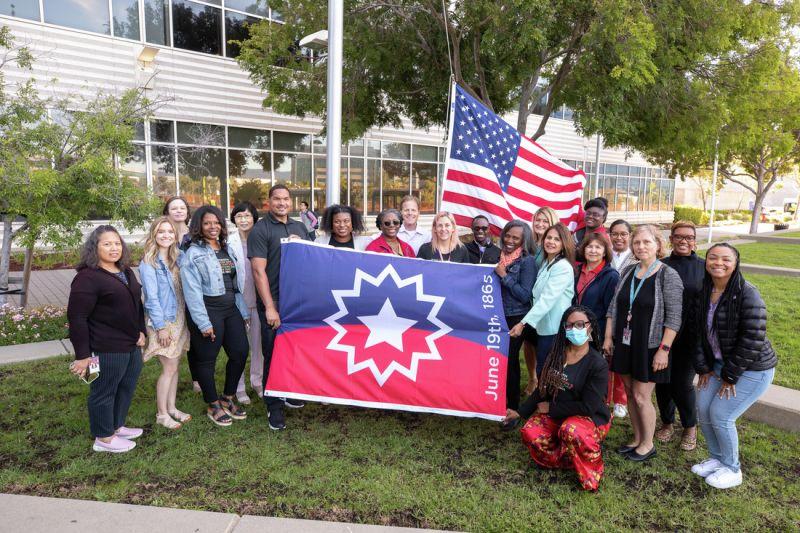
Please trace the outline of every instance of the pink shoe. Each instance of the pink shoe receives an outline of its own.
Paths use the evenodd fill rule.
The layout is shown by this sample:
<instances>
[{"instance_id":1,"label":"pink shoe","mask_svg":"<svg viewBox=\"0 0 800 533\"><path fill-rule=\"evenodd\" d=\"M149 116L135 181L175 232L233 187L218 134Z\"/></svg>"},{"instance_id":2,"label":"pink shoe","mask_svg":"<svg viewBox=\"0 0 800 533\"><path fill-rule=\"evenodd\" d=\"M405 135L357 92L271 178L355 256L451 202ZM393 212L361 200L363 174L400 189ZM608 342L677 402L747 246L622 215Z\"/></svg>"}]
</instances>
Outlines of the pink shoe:
<instances>
[{"instance_id":1,"label":"pink shoe","mask_svg":"<svg viewBox=\"0 0 800 533\"><path fill-rule=\"evenodd\" d=\"M137 428L130 428L122 426L116 431L115 435L121 438L130 440L135 439L139 437L143 434L143 429Z\"/></svg>"},{"instance_id":2,"label":"pink shoe","mask_svg":"<svg viewBox=\"0 0 800 533\"><path fill-rule=\"evenodd\" d=\"M122 453L128 452L136 446L135 442L115 436L108 442L104 442L97 438L95 440L92 447L93 451L99 452Z\"/></svg>"}]
</instances>

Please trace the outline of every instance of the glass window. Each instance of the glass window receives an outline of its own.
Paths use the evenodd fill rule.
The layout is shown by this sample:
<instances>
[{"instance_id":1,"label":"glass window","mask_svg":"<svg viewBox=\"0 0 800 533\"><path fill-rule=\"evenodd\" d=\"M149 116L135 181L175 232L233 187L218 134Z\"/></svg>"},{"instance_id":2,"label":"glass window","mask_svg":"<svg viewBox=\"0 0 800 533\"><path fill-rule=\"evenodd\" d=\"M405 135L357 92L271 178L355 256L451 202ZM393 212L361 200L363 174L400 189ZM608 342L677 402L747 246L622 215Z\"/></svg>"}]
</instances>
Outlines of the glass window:
<instances>
[{"instance_id":1,"label":"glass window","mask_svg":"<svg viewBox=\"0 0 800 533\"><path fill-rule=\"evenodd\" d=\"M445 161L446 153L446 148L440 147L438 150L439 155L438 156L438 160L439 162L443 162Z\"/></svg>"},{"instance_id":2,"label":"glass window","mask_svg":"<svg viewBox=\"0 0 800 533\"><path fill-rule=\"evenodd\" d=\"M120 167L121 174L128 177L136 183L137 187L143 189L147 188L145 145L134 145L133 150L126 158L120 161Z\"/></svg>"},{"instance_id":3,"label":"glass window","mask_svg":"<svg viewBox=\"0 0 800 533\"><path fill-rule=\"evenodd\" d=\"M349 163L349 185L348 189L349 193L348 204L358 209L363 212L364 204L364 181L365 177L364 168L364 162L363 158L350 158Z\"/></svg>"},{"instance_id":4,"label":"glass window","mask_svg":"<svg viewBox=\"0 0 800 533\"><path fill-rule=\"evenodd\" d=\"M605 173L609 175L617 175L618 173L618 166L616 165L606 165L606 169Z\"/></svg>"},{"instance_id":5,"label":"glass window","mask_svg":"<svg viewBox=\"0 0 800 533\"><path fill-rule=\"evenodd\" d=\"M146 40L149 43L170 46L169 21L169 5L168 0L144 0L144 21Z\"/></svg>"},{"instance_id":6,"label":"glass window","mask_svg":"<svg viewBox=\"0 0 800 533\"><path fill-rule=\"evenodd\" d=\"M250 201L261 211L268 210L268 191L272 184L272 173L271 152L237 150L229 150L228 162L230 179L231 207L242 201Z\"/></svg>"},{"instance_id":7,"label":"glass window","mask_svg":"<svg viewBox=\"0 0 800 533\"><path fill-rule=\"evenodd\" d=\"M398 159L402 159L406 160L410 159L410 144L405 143L383 142L382 145L382 154L384 158Z\"/></svg>"},{"instance_id":8,"label":"glass window","mask_svg":"<svg viewBox=\"0 0 800 533\"><path fill-rule=\"evenodd\" d=\"M599 195L607 199L609 203L609 210L613 210L616 208L614 207L616 188L616 178L612 177L604 176L600 178L600 184Z\"/></svg>"},{"instance_id":9,"label":"glass window","mask_svg":"<svg viewBox=\"0 0 800 533\"><path fill-rule=\"evenodd\" d=\"M644 180L641 178L630 178L629 191L629 204L628 209L631 211L642 211L646 209L645 206L646 201L645 197L646 193L644 186Z\"/></svg>"},{"instance_id":10,"label":"glass window","mask_svg":"<svg viewBox=\"0 0 800 533\"><path fill-rule=\"evenodd\" d=\"M112 0L113 32L115 36L135 40L140 40L139 23L139 0Z\"/></svg>"},{"instance_id":11,"label":"glass window","mask_svg":"<svg viewBox=\"0 0 800 533\"><path fill-rule=\"evenodd\" d=\"M240 45L230 41L246 41L249 37L249 30L248 25L256 23L261 19L229 11L226 11L225 15L226 33L226 57L237 57L240 52Z\"/></svg>"},{"instance_id":12,"label":"glass window","mask_svg":"<svg viewBox=\"0 0 800 533\"><path fill-rule=\"evenodd\" d=\"M175 47L205 53L218 55L222 54L222 9L196 3L189 0L172 0L172 11L173 41Z\"/></svg>"},{"instance_id":13,"label":"glass window","mask_svg":"<svg viewBox=\"0 0 800 533\"><path fill-rule=\"evenodd\" d=\"M352 156L364 156L364 143L363 139L357 139L350 142L349 149L349 154Z\"/></svg>"},{"instance_id":14,"label":"glass window","mask_svg":"<svg viewBox=\"0 0 800 533\"><path fill-rule=\"evenodd\" d=\"M208 204L223 208L227 203L225 187L226 178L225 165L225 151L221 149L188 147L178 149L179 182L181 195L186 198L193 210L202 205Z\"/></svg>"},{"instance_id":15,"label":"glass window","mask_svg":"<svg viewBox=\"0 0 800 533\"><path fill-rule=\"evenodd\" d=\"M225 146L225 131L223 126L199 123L195 123L177 122L177 139L179 144L187 144L213 146Z\"/></svg>"},{"instance_id":16,"label":"glass window","mask_svg":"<svg viewBox=\"0 0 800 533\"><path fill-rule=\"evenodd\" d=\"M562 118L566 120L572 120L573 118L573 110L567 106L563 106L563 111Z\"/></svg>"},{"instance_id":17,"label":"glass window","mask_svg":"<svg viewBox=\"0 0 800 533\"><path fill-rule=\"evenodd\" d=\"M326 154L327 146L326 137L317 135L313 137L313 154Z\"/></svg>"},{"instance_id":18,"label":"glass window","mask_svg":"<svg viewBox=\"0 0 800 533\"><path fill-rule=\"evenodd\" d=\"M45 22L77 29L104 34L110 34L110 26L109 6L107 0L43 0L44 18Z\"/></svg>"},{"instance_id":19,"label":"glass window","mask_svg":"<svg viewBox=\"0 0 800 533\"><path fill-rule=\"evenodd\" d=\"M312 201L310 206L312 210L318 210L326 205L326 186L327 164L326 158L323 156L315 155L313 163ZM346 175L345 173L344 180L346 184Z\"/></svg>"},{"instance_id":20,"label":"glass window","mask_svg":"<svg viewBox=\"0 0 800 533\"><path fill-rule=\"evenodd\" d=\"M413 147L413 160L418 161L429 161L433 162L437 161L437 147L433 146L418 145L414 144Z\"/></svg>"},{"instance_id":21,"label":"glass window","mask_svg":"<svg viewBox=\"0 0 800 533\"><path fill-rule=\"evenodd\" d=\"M302 200L311 204L312 159L310 155L302 154L274 153L274 171L275 183L284 183L290 190L292 195L293 209L295 213L299 211L299 204Z\"/></svg>"},{"instance_id":22,"label":"glass window","mask_svg":"<svg viewBox=\"0 0 800 533\"><path fill-rule=\"evenodd\" d=\"M275 131L273 134L274 150L301 152L311 152L311 135Z\"/></svg>"},{"instance_id":23,"label":"glass window","mask_svg":"<svg viewBox=\"0 0 800 533\"><path fill-rule=\"evenodd\" d=\"M380 141L376 141L368 140L367 143L367 156L372 157L381 157L381 152Z\"/></svg>"},{"instance_id":24,"label":"glass window","mask_svg":"<svg viewBox=\"0 0 800 533\"><path fill-rule=\"evenodd\" d=\"M342 204L349 205L348 190L349 183L348 178L349 174L348 169L348 158L342 156L340 164L340 170L341 174L340 183L340 198L339 203ZM317 208L320 213L321 214L324 209L325 204L317 204Z\"/></svg>"},{"instance_id":25,"label":"glass window","mask_svg":"<svg viewBox=\"0 0 800 533\"><path fill-rule=\"evenodd\" d=\"M283 22L284 18L282 14L276 10L272 8L270 17L271 19L279 22Z\"/></svg>"},{"instance_id":26,"label":"glass window","mask_svg":"<svg viewBox=\"0 0 800 533\"><path fill-rule=\"evenodd\" d=\"M134 140L139 141L145 141L145 136L144 123L142 122L137 122L134 126Z\"/></svg>"},{"instance_id":27,"label":"glass window","mask_svg":"<svg viewBox=\"0 0 800 533\"><path fill-rule=\"evenodd\" d=\"M414 162L412 169L412 189L411 194L420 199L420 214L434 214L436 209L437 189L437 163L420 163Z\"/></svg>"},{"instance_id":28,"label":"glass window","mask_svg":"<svg viewBox=\"0 0 800 533\"><path fill-rule=\"evenodd\" d=\"M270 149L271 145L270 138L270 132L266 130L262 130L246 128L228 127L228 138L229 146L241 148L266 149Z\"/></svg>"},{"instance_id":29,"label":"glass window","mask_svg":"<svg viewBox=\"0 0 800 533\"><path fill-rule=\"evenodd\" d=\"M632 205L629 201L629 193L627 189L628 181L628 177L619 177L615 179L616 183L615 200L610 206L610 210L623 211L631 208L627 206Z\"/></svg>"},{"instance_id":30,"label":"glass window","mask_svg":"<svg viewBox=\"0 0 800 533\"><path fill-rule=\"evenodd\" d=\"M384 160L382 166L382 209L393 208L400 209L401 201L403 197L409 194L410 190L410 163L406 162Z\"/></svg>"},{"instance_id":31,"label":"glass window","mask_svg":"<svg viewBox=\"0 0 800 533\"><path fill-rule=\"evenodd\" d=\"M659 210L659 192L657 180L650 178L651 179L646 179L647 203L645 210L650 210L655 211Z\"/></svg>"},{"instance_id":32,"label":"glass window","mask_svg":"<svg viewBox=\"0 0 800 533\"><path fill-rule=\"evenodd\" d=\"M381 161L377 159L368 159L367 164L367 212L372 215L378 214L381 210Z\"/></svg>"},{"instance_id":33,"label":"glass window","mask_svg":"<svg viewBox=\"0 0 800 533\"><path fill-rule=\"evenodd\" d=\"M225 7L242 11L249 13L266 17L269 15L267 2L262 0L225 0Z\"/></svg>"},{"instance_id":34,"label":"glass window","mask_svg":"<svg viewBox=\"0 0 800 533\"><path fill-rule=\"evenodd\" d=\"M173 147L169 146L153 146L151 149L153 180L153 193L163 200L176 194L175 163L175 151Z\"/></svg>"},{"instance_id":35,"label":"glass window","mask_svg":"<svg viewBox=\"0 0 800 533\"><path fill-rule=\"evenodd\" d=\"M173 143L174 141L173 121L157 120L152 120L150 123L150 132L151 142Z\"/></svg>"},{"instance_id":36,"label":"glass window","mask_svg":"<svg viewBox=\"0 0 800 533\"><path fill-rule=\"evenodd\" d=\"M0 14L5 15L39 21L40 20L39 5L39 0L0 0Z\"/></svg>"}]
</instances>

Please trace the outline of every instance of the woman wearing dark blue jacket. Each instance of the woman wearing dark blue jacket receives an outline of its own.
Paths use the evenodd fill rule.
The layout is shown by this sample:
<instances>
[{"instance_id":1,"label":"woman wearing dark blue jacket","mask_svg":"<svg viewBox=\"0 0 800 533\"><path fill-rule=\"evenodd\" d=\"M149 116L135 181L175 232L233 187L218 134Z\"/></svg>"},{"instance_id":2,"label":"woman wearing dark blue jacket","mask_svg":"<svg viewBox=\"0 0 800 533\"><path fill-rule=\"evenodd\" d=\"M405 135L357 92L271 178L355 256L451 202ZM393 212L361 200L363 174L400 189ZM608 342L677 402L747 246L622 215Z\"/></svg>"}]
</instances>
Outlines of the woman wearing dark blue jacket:
<instances>
[{"instance_id":1,"label":"woman wearing dark blue jacket","mask_svg":"<svg viewBox=\"0 0 800 533\"><path fill-rule=\"evenodd\" d=\"M532 254L533 244L530 226L521 220L512 220L503 229L500 236L501 252L499 262L495 270L500 279L505 318L509 329L517 325L531 308L531 296L537 273L536 263ZM508 356L507 382L506 386L507 408L518 410L520 397L520 374L519 353L525 338L533 340L533 329L527 326L522 335L510 338ZM510 430L517 426L518 418L503 424L503 429Z\"/></svg>"}]
</instances>

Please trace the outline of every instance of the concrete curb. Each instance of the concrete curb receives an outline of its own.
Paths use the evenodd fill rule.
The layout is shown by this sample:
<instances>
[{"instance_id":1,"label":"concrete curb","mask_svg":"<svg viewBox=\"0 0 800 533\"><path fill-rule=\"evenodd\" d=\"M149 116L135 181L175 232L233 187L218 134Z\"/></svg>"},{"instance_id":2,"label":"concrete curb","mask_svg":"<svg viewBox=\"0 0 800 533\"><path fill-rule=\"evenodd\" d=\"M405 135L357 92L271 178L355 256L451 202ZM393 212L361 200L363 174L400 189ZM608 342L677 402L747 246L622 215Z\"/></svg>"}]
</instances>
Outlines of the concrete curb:
<instances>
[{"instance_id":1,"label":"concrete curb","mask_svg":"<svg viewBox=\"0 0 800 533\"><path fill-rule=\"evenodd\" d=\"M265 531L283 533L409 533L435 531L429 530L358 524L267 517L147 506L8 494L0 494L0 507L4 508L3 531L23 531L29 533L48 533L55 531L66 533L85 533L113 531L117 533L138 533L144 531L169 531L173 533L252 533Z\"/></svg>"},{"instance_id":2,"label":"concrete curb","mask_svg":"<svg viewBox=\"0 0 800 533\"><path fill-rule=\"evenodd\" d=\"M764 265L746 264L742 263L740 266L742 271L746 273L761 274L777 276L800 277L800 269L795 269L783 267L777 267Z\"/></svg>"},{"instance_id":3,"label":"concrete curb","mask_svg":"<svg viewBox=\"0 0 800 533\"><path fill-rule=\"evenodd\" d=\"M749 419L764 423L771 426L794 432L800 432L800 391L772 384L757 402L746 411L744 416Z\"/></svg>"},{"instance_id":4,"label":"concrete curb","mask_svg":"<svg viewBox=\"0 0 800 533\"><path fill-rule=\"evenodd\" d=\"M786 244L800 245L800 238L790 237L780 237L778 233L773 235L755 235L739 236L740 238L753 240L759 242Z\"/></svg>"},{"instance_id":5,"label":"concrete curb","mask_svg":"<svg viewBox=\"0 0 800 533\"><path fill-rule=\"evenodd\" d=\"M68 354L73 355L74 351L69 339L6 346L0 347L0 365L14 363L44 359Z\"/></svg>"}]
</instances>

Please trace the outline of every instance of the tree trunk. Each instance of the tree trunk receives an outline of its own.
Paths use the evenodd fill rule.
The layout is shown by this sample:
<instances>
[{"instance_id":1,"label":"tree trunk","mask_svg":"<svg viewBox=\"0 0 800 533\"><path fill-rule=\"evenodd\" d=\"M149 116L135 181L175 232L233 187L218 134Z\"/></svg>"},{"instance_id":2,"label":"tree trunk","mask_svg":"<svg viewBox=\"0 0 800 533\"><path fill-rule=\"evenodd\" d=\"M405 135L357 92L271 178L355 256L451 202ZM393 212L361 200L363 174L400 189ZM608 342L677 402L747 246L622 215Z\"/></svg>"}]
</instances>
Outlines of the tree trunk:
<instances>
[{"instance_id":1,"label":"tree trunk","mask_svg":"<svg viewBox=\"0 0 800 533\"><path fill-rule=\"evenodd\" d=\"M7 296L1 292L8 290L8 282L10 266L10 260L12 240L12 217L6 215L2 215L3 225L3 238L2 247L0 250L0 305L7 303Z\"/></svg>"},{"instance_id":2,"label":"tree trunk","mask_svg":"<svg viewBox=\"0 0 800 533\"><path fill-rule=\"evenodd\" d=\"M760 172L756 171L755 175L757 186L754 202L753 215L750 226L749 234L756 234L758 231L758 226L762 210L762 204L768 190L764 185L765 172Z\"/></svg>"},{"instance_id":3,"label":"tree trunk","mask_svg":"<svg viewBox=\"0 0 800 533\"><path fill-rule=\"evenodd\" d=\"M20 307L27 307L30 282L30 277L32 266L34 248L32 244L26 248L22 281L22 293L20 299Z\"/></svg>"}]
</instances>

